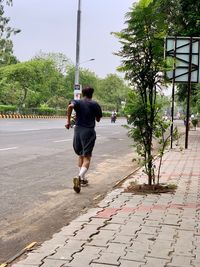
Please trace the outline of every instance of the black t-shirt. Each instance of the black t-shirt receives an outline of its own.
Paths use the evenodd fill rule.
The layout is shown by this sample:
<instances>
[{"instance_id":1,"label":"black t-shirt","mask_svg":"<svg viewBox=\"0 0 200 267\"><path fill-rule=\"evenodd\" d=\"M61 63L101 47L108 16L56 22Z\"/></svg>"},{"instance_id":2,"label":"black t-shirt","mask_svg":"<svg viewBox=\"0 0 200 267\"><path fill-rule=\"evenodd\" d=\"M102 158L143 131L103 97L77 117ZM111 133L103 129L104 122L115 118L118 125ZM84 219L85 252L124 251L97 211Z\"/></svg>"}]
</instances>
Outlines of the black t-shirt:
<instances>
[{"instance_id":1,"label":"black t-shirt","mask_svg":"<svg viewBox=\"0 0 200 267\"><path fill-rule=\"evenodd\" d=\"M97 118L101 118L102 116L102 111L100 105L95 101L91 99L83 98L85 99L77 100L73 100L70 102L74 104L74 109L76 112L76 125L88 128L94 128L95 126L95 119Z\"/></svg>"}]
</instances>

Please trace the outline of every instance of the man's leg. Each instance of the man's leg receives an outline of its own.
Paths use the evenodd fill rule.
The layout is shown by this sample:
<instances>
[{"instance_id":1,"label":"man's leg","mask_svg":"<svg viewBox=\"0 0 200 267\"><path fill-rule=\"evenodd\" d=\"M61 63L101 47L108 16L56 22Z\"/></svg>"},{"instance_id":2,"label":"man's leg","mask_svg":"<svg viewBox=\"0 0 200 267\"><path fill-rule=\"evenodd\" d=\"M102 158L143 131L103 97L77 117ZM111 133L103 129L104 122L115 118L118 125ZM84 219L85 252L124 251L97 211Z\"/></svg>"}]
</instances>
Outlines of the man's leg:
<instances>
[{"instance_id":1,"label":"man's leg","mask_svg":"<svg viewBox=\"0 0 200 267\"><path fill-rule=\"evenodd\" d=\"M83 164L83 156L79 156L78 159L78 164L79 170L80 170Z\"/></svg>"},{"instance_id":2,"label":"man's leg","mask_svg":"<svg viewBox=\"0 0 200 267\"><path fill-rule=\"evenodd\" d=\"M87 181L87 179L85 177L85 175L89 168L91 159L91 156L82 156L82 159L80 160L78 161L81 162L81 160L82 160L82 164L80 170L79 175L82 181L83 180Z\"/></svg>"},{"instance_id":3,"label":"man's leg","mask_svg":"<svg viewBox=\"0 0 200 267\"><path fill-rule=\"evenodd\" d=\"M83 156L83 162L82 167L87 167L85 168L89 169L91 158L91 156Z\"/></svg>"}]
</instances>

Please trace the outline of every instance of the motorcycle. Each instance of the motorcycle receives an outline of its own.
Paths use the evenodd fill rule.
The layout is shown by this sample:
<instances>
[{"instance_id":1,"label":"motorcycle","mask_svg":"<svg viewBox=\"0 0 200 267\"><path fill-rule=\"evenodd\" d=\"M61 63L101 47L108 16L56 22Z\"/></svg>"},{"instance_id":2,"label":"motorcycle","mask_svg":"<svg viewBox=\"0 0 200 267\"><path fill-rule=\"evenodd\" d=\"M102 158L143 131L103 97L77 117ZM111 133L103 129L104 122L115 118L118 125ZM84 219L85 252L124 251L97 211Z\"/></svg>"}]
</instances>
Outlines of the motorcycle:
<instances>
[{"instance_id":1,"label":"motorcycle","mask_svg":"<svg viewBox=\"0 0 200 267\"><path fill-rule=\"evenodd\" d=\"M111 117L111 123L115 123L116 121L116 114L112 114Z\"/></svg>"}]
</instances>

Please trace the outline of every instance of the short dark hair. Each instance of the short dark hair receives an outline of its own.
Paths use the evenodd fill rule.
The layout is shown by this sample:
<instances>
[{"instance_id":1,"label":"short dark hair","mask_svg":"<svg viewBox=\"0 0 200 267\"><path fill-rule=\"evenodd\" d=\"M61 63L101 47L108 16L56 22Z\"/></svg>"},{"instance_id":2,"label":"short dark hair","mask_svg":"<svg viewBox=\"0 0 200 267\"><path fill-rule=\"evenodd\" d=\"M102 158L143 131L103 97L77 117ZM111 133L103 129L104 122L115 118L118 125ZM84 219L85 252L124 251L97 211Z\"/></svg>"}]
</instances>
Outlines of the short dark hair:
<instances>
[{"instance_id":1,"label":"short dark hair","mask_svg":"<svg viewBox=\"0 0 200 267\"><path fill-rule=\"evenodd\" d=\"M93 88L88 86L89 87L86 87L82 89L82 93L83 97L85 96L89 98L92 98L94 91L94 89Z\"/></svg>"}]
</instances>

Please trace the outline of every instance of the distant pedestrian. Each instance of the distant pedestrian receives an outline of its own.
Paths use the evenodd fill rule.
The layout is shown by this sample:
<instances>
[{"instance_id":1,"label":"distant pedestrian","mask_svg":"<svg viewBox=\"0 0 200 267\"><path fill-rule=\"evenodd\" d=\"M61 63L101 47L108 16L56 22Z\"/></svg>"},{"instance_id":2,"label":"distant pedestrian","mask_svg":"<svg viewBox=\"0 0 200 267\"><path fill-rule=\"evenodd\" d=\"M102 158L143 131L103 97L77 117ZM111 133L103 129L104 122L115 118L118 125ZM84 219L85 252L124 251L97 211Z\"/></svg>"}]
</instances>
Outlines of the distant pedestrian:
<instances>
[{"instance_id":1,"label":"distant pedestrian","mask_svg":"<svg viewBox=\"0 0 200 267\"><path fill-rule=\"evenodd\" d=\"M73 178L74 188L75 192L79 193L81 189L81 185L83 186L88 184L88 180L86 179L85 175L89 168L93 150L95 143L96 138L95 125L95 121L99 122L102 116L102 111L100 105L96 101L92 100L94 89L90 87L87 87L82 90L83 99L79 100L72 100L68 106L67 111L67 122L65 126L68 130L70 127L71 116L73 109L76 113L76 119L74 131L73 147L75 152L78 156L79 173L77 177Z\"/></svg>"},{"instance_id":2,"label":"distant pedestrian","mask_svg":"<svg viewBox=\"0 0 200 267\"><path fill-rule=\"evenodd\" d=\"M184 125L186 126L187 121L185 116L184 118Z\"/></svg>"}]
</instances>

